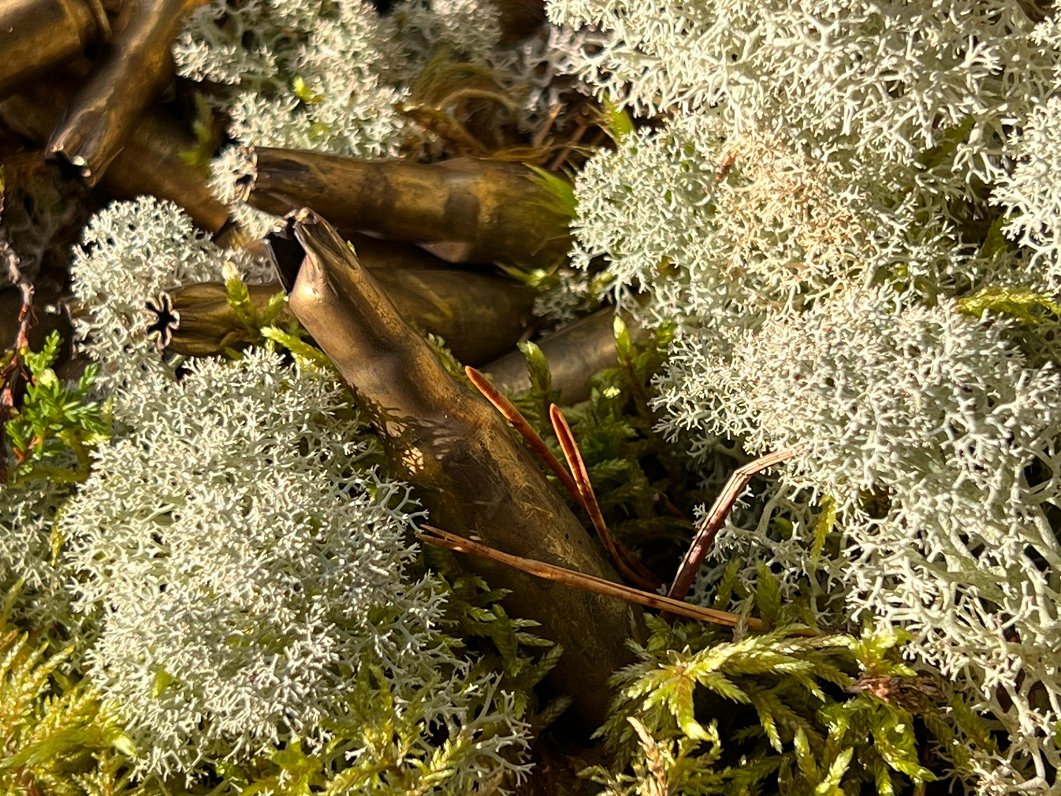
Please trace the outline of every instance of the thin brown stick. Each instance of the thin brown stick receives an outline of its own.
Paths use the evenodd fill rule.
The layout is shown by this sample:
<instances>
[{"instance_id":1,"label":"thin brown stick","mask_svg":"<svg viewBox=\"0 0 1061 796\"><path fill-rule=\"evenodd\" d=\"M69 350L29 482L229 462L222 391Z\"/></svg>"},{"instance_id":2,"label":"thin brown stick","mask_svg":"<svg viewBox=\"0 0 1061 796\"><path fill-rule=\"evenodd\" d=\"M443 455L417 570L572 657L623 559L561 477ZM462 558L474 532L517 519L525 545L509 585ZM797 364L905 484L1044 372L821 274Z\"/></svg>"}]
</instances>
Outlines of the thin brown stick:
<instances>
[{"instance_id":1,"label":"thin brown stick","mask_svg":"<svg viewBox=\"0 0 1061 796\"><path fill-rule=\"evenodd\" d=\"M660 584L654 575L620 542L614 538L607 526L598 502L585 464L572 431L559 407L552 403L549 412L552 425L578 490L578 500L588 515L602 543L625 578L644 589L654 590Z\"/></svg>"},{"instance_id":2,"label":"thin brown stick","mask_svg":"<svg viewBox=\"0 0 1061 796\"><path fill-rule=\"evenodd\" d=\"M743 617L733 613L706 608L637 589L562 567L505 553L482 544L425 524L416 536L423 542L458 552L479 556L501 563L540 578L562 583L572 588L591 592L710 623L733 627L744 621L751 630L764 630L762 621L753 617Z\"/></svg>"},{"instance_id":3,"label":"thin brown stick","mask_svg":"<svg viewBox=\"0 0 1061 796\"><path fill-rule=\"evenodd\" d=\"M34 285L21 270L19 258L6 239L0 237L0 257L6 266L10 281L19 288L21 296L21 303L18 314L16 335L10 358L0 371L0 483L6 483L8 474L4 458L6 447L6 425L15 412L15 402L20 380L25 379L26 375L23 361L24 353L29 347L29 330L32 320ZM2 184L0 186L0 211L3 207Z\"/></svg>"},{"instance_id":4,"label":"thin brown stick","mask_svg":"<svg viewBox=\"0 0 1061 796\"><path fill-rule=\"evenodd\" d=\"M550 107L547 117L534 134L531 143L532 147L537 148L542 148L546 137L552 128L562 108L562 104L556 103Z\"/></svg>"},{"instance_id":5,"label":"thin brown stick","mask_svg":"<svg viewBox=\"0 0 1061 796\"><path fill-rule=\"evenodd\" d=\"M580 122L577 129L565 144L563 148L553 160L547 165L546 170L552 172L558 172L572 152L574 148L579 142L589 128L589 125L584 122Z\"/></svg>"},{"instance_id":6,"label":"thin brown stick","mask_svg":"<svg viewBox=\"0 0 1061 796\"><path fill-rule=\"evenodd\" d=\"M582 499L576 482L551 451L545 442L517 408L477 369L469 366L464 369L468 378L479 391L513 427L524 439L538 458L542 460L557 477L574 500L581 505Z\"/></svg>"},{"instance_id":7,"label":"thin brown stick","mask_svg":"<svg viewBox=\"0 0 1061 796\"><path fill-rule=\"evenodd\" d=\"M668 594L671 598L680 600L685 597L705 556L730 509L755 474L796 456L802 449L798 446L784 448L759 458L737 469L731 476L709 512L701 522L692 542L680 565Z\"/></svg>"}]
</instances>

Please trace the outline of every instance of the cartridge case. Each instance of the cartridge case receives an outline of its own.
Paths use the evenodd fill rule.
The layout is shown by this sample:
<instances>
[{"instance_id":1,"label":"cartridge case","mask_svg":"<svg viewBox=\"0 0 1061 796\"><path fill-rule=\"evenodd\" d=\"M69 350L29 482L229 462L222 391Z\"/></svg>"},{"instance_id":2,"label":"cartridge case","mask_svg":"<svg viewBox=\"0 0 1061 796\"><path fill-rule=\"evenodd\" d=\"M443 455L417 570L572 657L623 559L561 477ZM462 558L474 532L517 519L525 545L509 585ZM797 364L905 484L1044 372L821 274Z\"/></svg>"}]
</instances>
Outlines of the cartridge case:
<instances>
[{"instance_id":1,"label":"cartridge case","mask_svg":"<svg viewBox=\"0 0 1061 796\"><path fill-rule=\"evenodd\" d=\"M106 39L109 33L109 22L100 0L0 0L0 99L17 91L35 77L81 53L87 45Z\"/></svg>"},{"instance_id":2,"label":"cartridge case","mask_svg":"<svg viewBox=\"0 0 1061 796\"><path fill-rule=\"evenodd\" d=\"M212 234L217 233L229 220L228 208L214 196L208 185L206 172L187 162L182 155L194 148L195 142L191 135L180 130L175 123L160 114L149 111L140 117L136 127L121 152L115 157L100 183L102 190L116 198L129 198L146 194L169 200L181 206L200 228Z\"/></svg>"},{"instance_id":3,"label":"cartridge case","mask_svg":"<svg viewBox=\"0 0 1061 796\"><path fill-rule=\"evenodd\" d=\"M386 266L372 269L372 260L359 249L358 253L405 320L415 328L442 337L448 348L461 363L477 366L512 348L528 328L533 294L512 281L489 275L435 268ZM170 292L170 314L176 319L165 337L165 347L175 353L192 356L217 355L246 341L246 334L235 312L227 302L225 287L222 283L203 283L184 286ZM272 296L284 289L279 283L248 286L251 301L261 312ZM285 308L278 322L290 317Z\"/></svg>"},{"instance_id":4,"label":"cartridge case","mask_svg":"<svg viewBox=\"0 0 1061 796\"><path fill-rule=\"evenodd\" d=\"M157 111L148 111L138 121L124 147L100 182L100 188L112 197L122 199L148 194L177 203L188 213L199 227L215 234L228 221L228 210L209 190L205 173L185 161L180 154L194 147L194 138ZM0 121L33 143L43 144L61 118L73 90L68 80L55 80L28 87L0 102Z\"/></svg>"},{"instance_id":5,"label":"cartridge case","mask_svg":"<svg viewBox=\"0 0 1061 796\"><path fill-rule=\"evenodd\" d=\"M542 351L549 365L553 389L558 390L562 404L578 403L590 396L590 377L599 371L617 364L617 354L613 324L616 310L610 308L602 310L565 326L535 342ZM526 361L521 351L513 351L484 366L482 370L490 375L495 386L509 394L527 391L532 387ZM644 329L625 313L622 317L635 340L645 335Z\"/></svg>"},{"instance_id":6,"label":"cartridge case","mask_svg":"<svg viewBox=\"0 0 1061 796\"><path fill-rule=\"evenodd\" d=\"M570 246L569 215L529 167L517 163L461 158L428 165L404 161L367 161L306 151L255 148L253 173L247 178L243 193L250 204L278 215L303 206L311 207L339 228L371 232L387 239L415 243L450 263L501 263L527 268L551 268L563 260Z\"/></svg>"},{"instance_id":7,"label":"cartridge case","mask_svg":"<svg viewBox=\"0 0 1061 796\"><path fill-rule=\"evenodd\" d=\"M576 518L501 417L486 400L462 386L448 374L421 337L412 330L339 235L312 211L301 211L288 218L291 239L273 247L279 269L295 280L289 295L290 309L333 361L380 433L393 473L413 485L428 511L431 523L514 555L542 560L613 580L617 577ZM468 560L467 565L481 572L492 585L512 590L507 602L511 613L540 622L540 633L564 647L552 680L572 697L574 708L587 725L598 726L606 714L609 696L604 684L611 673L630 659L624 641L640 634L639 613L626 604L543 580L488 561Z\"/></svg>"},{"instance_id":8,"label":"cartridge case","mask_svg":"<svg viewBox=\"0 0 1061 796\"><path fill-rule=\"evenodd\" d=\"M163 84L172 76L173 67L170 48L188 13L205 0L125 0L106 51L72 99L66 115L52 134L48 144L48 151L75 166L89 185L97 184L111 163L128 141L138 124L139 118Z\"/></svg>"}]
</instances>

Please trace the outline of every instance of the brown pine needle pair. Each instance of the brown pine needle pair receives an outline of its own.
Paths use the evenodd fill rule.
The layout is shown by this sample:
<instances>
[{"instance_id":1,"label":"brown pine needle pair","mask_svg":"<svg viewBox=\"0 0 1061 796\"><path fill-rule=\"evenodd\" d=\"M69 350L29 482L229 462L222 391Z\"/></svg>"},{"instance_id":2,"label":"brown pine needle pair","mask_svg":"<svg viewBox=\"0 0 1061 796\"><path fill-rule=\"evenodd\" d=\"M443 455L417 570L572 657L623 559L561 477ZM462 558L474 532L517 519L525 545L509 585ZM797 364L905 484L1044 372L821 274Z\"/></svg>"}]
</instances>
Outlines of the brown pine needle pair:
<instances>
[{"instance_id":1,"label":"brown pine needle pair","mask_svg":"<svg viewBox=\"0 0 1061 796\"><path fill-rule=\"evenodd\" d=\"M416 535L422 542L494 560L544 579L560 582L571 587L613 597L663 611L665 615L678 615L731 627L742 621L751 629L763 629L762 620L689 604L684 598L704 558L732 505L755 474L791 458L799 452L799 447L789 447L755 460L735 471L700 526L678 570L668 596L657 595L658 580L636 556L610 534L593 490L586 467L569 424L556 404L550 406L550 420L570 470L566 469L552 453L545 442L517 408L476 369L468 367L464 370L471 382L520 434L533 451L557 477L575 501L586 511L602 543L623 575L640 589L543 562L512 555L431 526Z\"/></svg>"},{"instance_id":2,"label":"brown pine needle pair","mask_svg":"<svg viewBox=\"0 0 1061 796\"><path fill-rule=\"evenodd\" d=\"M630 550L614 537L608 529L591 483L588 472L571 429L560 409L554 403L550 408L550 420L578 489L578 500L588 515L601 541L619 570L627 580L643 589L654 591L660 585L658 579Z\"/></svg>"},{"instance_id":3,"label":"brown pine needle pair","mask_svg":"<svg viewBox=\"0 0 1061 796\"><path fill-rule=\"evenodd\" d=\"M464 371L475 386L521 435L534 452L558 478L577 504L585 510L607 552L624 577L641 588L655 591L660 582L635 555L611 534L605 522L589 478L588 472L569 425L556 404L550 406L550 420L568 465L568 470L559 462L536 431L514 405L490 383L483 374L468 366Z\"/></svg>"},{"instance_id":4,"label":"brown pine needle pair","mask_svg":"<svg viewBox=\"0 0 1061 796\"><path fill-rule=\"evenodd\" d=\"M732 627L743 621L753 630L765 629L762 621L752 617L745 617L729 612L714 610L631 587L555 565L508 554L482 544L425 524L416 535L423 542L455 551L475 555L502 563L537 577L562 583L569 587L617 598L625 601L711 623Z\"/></svg>"},{"instance_id":5,"label":"brown pine needle pair","mask_svg":"<svg viewBox=\"0 0 1061 796\"><path fill-rule=\"evenodd\" d=\"M734 471L708 513L701 522L692 542L679 567L668 594L671 599L683 600L692 584L696 574L733 504L747 486L753 476L760 472L794 457L801 451L800 446L790 446L758 458Z\"/></svg>"}]
</instances>

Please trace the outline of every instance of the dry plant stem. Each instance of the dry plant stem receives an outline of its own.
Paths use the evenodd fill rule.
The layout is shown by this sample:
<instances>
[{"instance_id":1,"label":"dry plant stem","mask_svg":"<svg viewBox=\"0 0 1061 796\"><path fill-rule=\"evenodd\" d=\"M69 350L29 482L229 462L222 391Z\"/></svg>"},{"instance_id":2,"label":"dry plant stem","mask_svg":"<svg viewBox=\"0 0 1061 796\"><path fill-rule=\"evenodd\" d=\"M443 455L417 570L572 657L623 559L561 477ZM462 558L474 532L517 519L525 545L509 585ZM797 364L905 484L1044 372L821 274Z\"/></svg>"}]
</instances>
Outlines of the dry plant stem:
<instances>
[{"instance_id":1,"label":"dry plant stem","mask_svg":"<svg viewBox=\"0 0 1061 796\"><path fill-rule=\"evenodd\" d=\"M424 505L438 524L466 529L492 546L574 568L607 579L616 575L576 518L493 407L450 376L425 341L408 324L336 231L312 211L302 210L287 219L292 238L274 234L269 241L279 269L293 285L288 297L291 310L336 366L353 391L365 415L377 427L393 474L414 486ZM642 636L639 613L600 596L573 592L489 561L479 561L476 570L495 586L511 590L506 605L513 614L539 621L543 635L561 644L565 650L552 676L557 686L573 697L575 709L586 725L598 726L607 713L609 695L600 685L607 675L630 660L625 640Z\"/></svg>"},{"instance_id":2,"label":"dry plant stem","mask_svg":"<svg viewBox=\"0 0 1061 796\"><path fill-rule=\"evenodd\" d=\"M559 171L570 156L574 148L579 142L585 134L589 126L585 123L580 123L574 134L570 137L563 148L547 166L547 170L555 173Z\"/></svg>"},{"instance_id":3,"label":"dry plant stem","mask_svg":"<svg viewBox=\"0 0 1061 796\"><path fill-rule=\"evenodd\" d=\"M18 257L5 238L0 237L0 256L3 260L10 281L17 286L21 296L21 305L18 312L16 337L10 359L0 371L0 483L6 483L8 474L5 461L6 445L6 424L15 412L15 398L20 379L25 377L23 366L23 355L29 345L29 329L32 317L34 286L21 271ZM0 189L0 212L3 207L3 195Z\"/></svg>"},{"instance_id":4,"label":"dry plant stem","mask_svg":"<svg viewBox=\"0 0 1061 796\"><path fill-rule=\"evenodd\" d=\"M570 473L563 466L519 410L477 370L468 366L465 371L470 381L523 437L535 455L549 467L572 497L588 514L603 544L625 577L642 588L655 589L660 584L648 569L638 560L636 556L610 534L597 501L579 450L568 425L558 407L552 406L550 412L553 427L568 462Z\"/></svg>"},{"instance_id":5,"label":"dry plant stem","mask_svg":"<svg viewBox=\"0 0 1061 796\"><path fill-rule=\"evenodd\" d=\"M113 198L128 198L148 194L172 201L182 207L203 230L214 234L226 224L229 210L209 191L205 173L184 160L180 153L193 149L195 142L191 135L157 112L147 111L137 122L128 140L100 181L100 188ZM0 103L0 121L31 142L43 145L62 116L73 90L68 78L32 83L18 93Z\"/></svg>"},{"instance_id":6,"label":"dry plant stem","mask_svg":"<svg viewBox=\"0 0 1061 796\"><path fill-rule=\"evenodd\" d=\"M55 130L49 142L48 150L75 166L89 185L95 185L130 137L141 115L160 88L172 75L171 43L183 25L185 16L206 0L126 0L119 15L109 47L71 102L65 118Z\"/></svg>"},{"instance_id":7,"label":"dry plant stem","mask_svg":"<svg viewBox=\"0 0 1061 796\"><path fill-rule=\"evenodd\" d=\"M469 554L495 561L543 579L558 582L568 587L598 594L655 609L710 623L733 627L743 622L752 630L764 630L763 623L759 619L703 607L627 586L566 568L527 558L508 554L483 544L426 524L416 536L423 542L455 551Z\"/></svg>"},{"instance_id":8,"label":"dry plant stem","mask_svg":"<svg viewBox=\"0 0 1061 796\"><path fill-rule=\"evenodd\" d=\"M582 501L578 486L570 474L553 454L545 442L517 408L480 372L472 367L466 367L465 372L468 378L479 391L501 414L524 439L535 455L548 466L574 500L581 505Z\"/></svg>"},{"instance_id":9,"label":"dry plant stem","mask_svg":"<svg viewBox=\"0 0 1061 796\"><path fill-rule=\"evenodd\" d=\"M539 149L544 147L546 137L552 129L563 107L561 104L557 103L551 106L548 115L539 128L535 132L532 138L531 144L533 148Z\"/></svg>"},{"instance_id":10,"label":"dry plant stem","mask_svg":"<svg viewBox=\"0 0 1061 796\"><path fill-rule=\"evenodd\" d=\"M681 563L668 593L669 597L680 600L685 597L707 552L710 548L716 535L732 506L755 474L797 456L801 449L798 445L784 448L757 459L739 468L733 473L708 513L701 522L690 546Z\"/></svg>"},{"instance_id":11,"label":"dry plant stem","mask_svg":"<svg viewBox=\"0 0 1061 796\"><path fill-rule=\"evenodd\" d=\"M75 56L91 43L106 39L109 34L109 25L105 10L98 0L3 0L0 4L0 80L0 97L7 96L55 66Z\"/></svg>"},{"instance_id":12,"label":"dry plant stem","mask_svg":"<svg viewBox=\"0 0 1061 796\"><path fill-rule=\"evenodd\" d=\"M588 472L572 431L560 409L554 403L549 410L551 423L577 487L579 502L589 517L600 539L614 562L626 579L643 589L655 590L660 583L634 554L613 537L605 521L590 480Z\"/></svg>"},{"instance_id":13,"label":"dry plant stem","mask_svg":"<svg viewBox=\"0 0 1061 796\"><path fill-rule=\"evenodd\" d=\"M388 239L419 244L450 263L481 263L498 262L544 267L553 265L565 256L570 244L568 218L555 211L555 198L536 179L533 171L522 164L460 157L432 165L402 161L368 161L304 151L258 148L254 149L254 173L246 179L245 196L250 205L278 215L305 205L311 207L340 228L372 232Z\"/></svg>"}]
</instances>

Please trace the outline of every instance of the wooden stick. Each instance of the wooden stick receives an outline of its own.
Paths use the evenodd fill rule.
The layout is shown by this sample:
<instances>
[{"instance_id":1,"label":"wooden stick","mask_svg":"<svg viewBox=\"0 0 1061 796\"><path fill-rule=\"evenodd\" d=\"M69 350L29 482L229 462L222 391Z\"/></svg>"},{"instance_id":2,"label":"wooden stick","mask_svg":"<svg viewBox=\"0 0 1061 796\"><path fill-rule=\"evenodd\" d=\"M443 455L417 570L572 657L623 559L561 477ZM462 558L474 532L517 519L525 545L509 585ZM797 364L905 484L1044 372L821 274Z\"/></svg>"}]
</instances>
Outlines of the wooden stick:
<instances>
[{"instance_id":1,"label":"wooden stick","mask_svg":"<svg viewBox=\"0 0 1061 796\"><path fill-rule=\"evenodd\" d=\"M794 457L802 451L800 445L784 448L755 460L737 469L731 476L709 512L702 520L691 544L678 569L668 594L670 598L680 600L685 597L706 554L733 504L746 487L755 474Z\"/></svg>"},{"instance_id":2,"label":"wooden stick","mask_svg":"<svg viewBox=\"0 0 1061 796\"><path fill-rule=\"evenodd\" d=\"M531 559L508 554L472 540L453 534L432 526L425 525L416 535L423 542L455 551L490 559L543 579L559 582L572 588L587 591L703 621L734 628L743 620L751 630L765 630L762 620L752 617L743 617L733 613L706 608L637 589L562 567Z\"/></svg>"}]
</instances>

